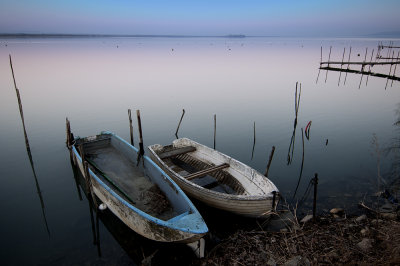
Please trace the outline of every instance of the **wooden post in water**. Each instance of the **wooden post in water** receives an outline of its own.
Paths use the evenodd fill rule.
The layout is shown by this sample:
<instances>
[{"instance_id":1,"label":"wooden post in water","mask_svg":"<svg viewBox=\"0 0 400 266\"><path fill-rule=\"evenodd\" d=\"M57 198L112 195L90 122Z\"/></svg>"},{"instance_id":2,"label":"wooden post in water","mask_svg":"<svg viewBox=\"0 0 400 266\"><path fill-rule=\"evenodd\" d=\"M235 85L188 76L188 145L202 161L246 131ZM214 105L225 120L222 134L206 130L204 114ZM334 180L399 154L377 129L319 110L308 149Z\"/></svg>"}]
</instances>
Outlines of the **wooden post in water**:
<instances>
[{"instance_id":1,"label":"wooden post in water","mask_svg":"<svg viewBox=\"0 0 400 266\"><path fill-rule=\"evenodd\" d=\"M321 69L322 63L322 45L321 47L321 51L320 62L320 66L317 77L316 82L317 85L318 81Z\"/></svg>"},{"instance_id":2,"label":"wooden post in water","mask_svg":"<svg viewBox=\"0 0 400 266\"><path fill-rule=\"evenodd\" d=\"M393 78L395 77L395 73L397 68L397 64L396 63L393 73ZM399 50L397 56L396 60L398 61L399 59L400 52ZM393 85L393 79L392 78L391 84L391 88Z\"/></svg>"},{"instance_id":3,"label":"wooden post in water","mask_svg":"<svg viewBox=\"0 0 400 266\"><path fill-rule=\"evenodd\" d=\"M341 70L343 66L343 62L345 54L345 48L344 46L344 51L342 56L341 67L340 66ZM340 72L338 83L338 87L340 83L341 75L342 71L340 71Z\"/></svg>"},{"instance_id":4,"label":"wooden post in water","mask_svg":"<svg viewBox=\"0 0 400 266\"><path fill-rule=\"evenodd\" d=\"M329 64L331 53L332 46L330 46L330 50L328 60L328 67L329 69ZM328 69L326 72L325 84L326 83L328 74Z\"/></svg>"},{"instance_id":5,"label":"wooden post in water","mask_svg":"<svg viewBox=\"0 0 400 266\"><path fill-rule=\"evenodd\" d=\"M370 63L372 63L374 53L374 49L373 48L370 60ZM366 87L367 86L369 78L369 75L367 75L366 83ZM369 65L369 69L368 72L371 73L371 65Z\"/></svg>"},{"instance_id":6,"label":"wooden post in water","mask_svg":"<svg viewBox=\"0 0 400 266\"><path fill-rule=\"evenodd\" d=\"M392 68L393 64L391 64L390 67L388 76L387 81L385 86L385 90L386 90L388 83ZM394 60L394 52L393 50L392 57L392 63Z\"/></svg>"},{"instance_id":7,"label":"wooden post in water","mask_svg":"<svg viewBox=\"0 0 400 266\"><path fill-rule=\"evenodd\" d=\"M360 81L359 86L359 90L362 82L362 81L364 69L366 61L368 49L368 46L366 49L365 57L362 65L361 66L361 72L362 72Z\"/></svg>"},{"instance_id":8,"label":"wooden post in water","mask_svg":"<svg viewBox=\"0 0 400 266\"><path fill-rule=\"evenodd\" d=\"M178 138L178 132L182 121L185 113L185 109L183 109L182 112L182 114L175 133L176 138Z\"/></svg>"},{"instance_id":9,"label":"wooden post in water","mask_svg":"<svg viewBox=\"0 0 400 266\"><path fill-rule=\"evenodd\" d=\"M128 109L129 126L130 130L130 142L133 147L134 145L133 129L132 123L131 110L131 109Z\"/></svg>"},{"instance_id":10,"label":"wooden post in water","mask_svg":"<svg viewBox=\"0 0 400 266\"><path fill-rule=\"evenodd\" d=\"M214 151L216 147L216 114L214 114Z\"/></svg>"},{"instance_id":11,"label":"wooden post in water","mask_svg":"<svg viewBox=\"0 0 400 266\"><path fill-rule=\"evenodd\" d=\"M256 131L255 126L255 122L254 120L253 129L253 137L254 135L253 139L253 143L252 152L251 160L253 159L255 147L256 139Z\"/></svg>"},{"instance_id":12,"label":"wooden post in water","mask_svg":"<svg viewBox=\"0 0 400 266\"><path fill-rule=\"evenodd\" d=\"M317 194L318 179L318 175L319 174L315 173L314 182L313 181L314 185L314 190L313 207L313 219L315 223L316 215L316 210Z\"/></svg>"},{"instance_id":13,"label":"wooden post in water","mask_svg":"<svg viewBox=\"0 0 400 266\"><path fill-rule=\"evenodd\" d=\"M143 139L142 130L140 114L140 110L137 110L137 117L139 133L139 151L137 159L137 164L138 166L141 158L144 154ZM143 163L144 165L144 160Z\"/></svg>"},{"instance_id":14,"label":"wooden post in water","mask_svg":"<svg viewBox=\"0 0 400 266\"><path fill-rule=\"evenodd\" d=\"M269 158L266 170L264 176L267 177L268 177L269 167L270 169L271 164L275 149L275 146L272 146L272 148Z\"/></svg>"},{"instance_id":15,"label":"wooden post in water","mask_svg":"<svg viewBox=\"0 0 400 266\"><path fill-rule=\"evenodd\" d=\"M346 76L345 74L344 86L346 83L348 71L347 73L348 69L349 71L349 66L350 66L348 63L347 67ZM348 58L348 62L350 62L351 54L352 47L350 45L349 57Z\"/></svg>"}]
</instances>

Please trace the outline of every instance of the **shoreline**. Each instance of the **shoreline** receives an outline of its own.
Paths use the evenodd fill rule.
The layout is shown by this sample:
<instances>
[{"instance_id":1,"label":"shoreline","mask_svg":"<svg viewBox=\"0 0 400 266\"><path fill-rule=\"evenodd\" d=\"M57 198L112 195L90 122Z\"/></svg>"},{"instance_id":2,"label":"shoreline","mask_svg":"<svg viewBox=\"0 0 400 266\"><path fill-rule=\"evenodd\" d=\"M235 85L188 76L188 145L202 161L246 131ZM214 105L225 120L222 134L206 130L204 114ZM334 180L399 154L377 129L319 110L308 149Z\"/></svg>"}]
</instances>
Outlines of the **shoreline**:
<instances>
[{"instance_id":1,"label":"shoreline","mask_svg":"<svg viewBox=\"0 0 400 266\"><path fill-rule=\"evenodd\" d=\"M264 230L252 230L248 231L240 229L231 236L223 240L209 251L205 258L193 261L193 265L313 265L325 263L334 264L373 264L377 265L388 264L400 264L400 232L399 211L390 216L364 214L360 216L347 217L344 211L341 215L331 214L324 216L318 216L315 222L309 221L302 223L295 220L288 229L275 232Z\"/></svg>"}]
</instances>

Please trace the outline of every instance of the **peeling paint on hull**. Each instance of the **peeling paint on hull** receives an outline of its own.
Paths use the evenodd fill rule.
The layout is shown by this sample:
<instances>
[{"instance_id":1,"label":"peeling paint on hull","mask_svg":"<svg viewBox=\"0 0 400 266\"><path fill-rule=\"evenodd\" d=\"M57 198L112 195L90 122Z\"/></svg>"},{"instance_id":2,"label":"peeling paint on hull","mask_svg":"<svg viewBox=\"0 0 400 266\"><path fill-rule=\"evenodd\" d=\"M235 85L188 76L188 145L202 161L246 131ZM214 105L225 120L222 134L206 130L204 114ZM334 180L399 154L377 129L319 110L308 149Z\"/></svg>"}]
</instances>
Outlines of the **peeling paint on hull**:
<instances>
[{"instance_id":1,"label":"peeling paint on hull","mask_svg":"<svg viewBox=\"0 0 400 266\"><path fill-rule=\"evenodd\" d=\"M155 164L148 157L143 156L145 171L166 195L171 203L178 213L177 217L165 221L150 215L137 208L130 202L110 187L101 176L95 174L95 172L89 169L93 192L116 216L130 228L139 234L145 237L156 241L167 242L191 243L200 239L209 231L203 219L195 207L179 187ZM111 138L111 141L115 147L120 147L127 156L136 160L137 156L137 149L128 143L112 133L105 132L95 137L83 139L83 141L91 141L102 138L105 136ZM73 160L78 167L84 176L84 169L81 157L74 144L72 148Z\"/></svg>"}]
</instances>

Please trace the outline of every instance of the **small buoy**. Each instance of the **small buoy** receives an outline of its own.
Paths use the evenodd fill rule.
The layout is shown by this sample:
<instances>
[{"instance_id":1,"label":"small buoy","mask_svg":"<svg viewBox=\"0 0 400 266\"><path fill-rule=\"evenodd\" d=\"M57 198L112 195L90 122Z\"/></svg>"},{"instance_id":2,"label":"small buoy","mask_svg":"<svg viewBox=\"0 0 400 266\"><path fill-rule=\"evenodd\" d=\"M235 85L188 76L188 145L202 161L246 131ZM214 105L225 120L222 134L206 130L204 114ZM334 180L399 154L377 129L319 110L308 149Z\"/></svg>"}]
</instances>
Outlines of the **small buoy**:
<instances>
[{"instance_id":1,"label":"small buoy","mask_svg":"<svg viewBox=\"0 0 400 266\"><path fill-rule=\"evenodd\" d=\"M102 211L106 210L107 209L107 205L105 203L101 203L99 206L99 210Z\"/></svg>"}]
</instances>

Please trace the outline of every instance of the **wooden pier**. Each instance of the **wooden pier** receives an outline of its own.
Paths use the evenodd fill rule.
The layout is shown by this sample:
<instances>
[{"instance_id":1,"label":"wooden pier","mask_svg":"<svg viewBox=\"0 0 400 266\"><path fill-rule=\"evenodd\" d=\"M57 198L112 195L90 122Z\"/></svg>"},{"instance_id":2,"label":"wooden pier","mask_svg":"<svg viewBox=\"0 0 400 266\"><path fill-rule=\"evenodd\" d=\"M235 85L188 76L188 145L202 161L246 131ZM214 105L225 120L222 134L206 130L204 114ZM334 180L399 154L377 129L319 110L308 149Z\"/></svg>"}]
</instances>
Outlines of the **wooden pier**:
<instances>
[{"instance_id":1,"label":"wooden pier","mask_svg":"<svg viewBox=\"0 0 400 266\"><path fill-rule=\"evenodd\" d=\"M319 75L321 70L326 70L325 82L327 81L328 71L335 71L340 73L338 85L340 84L341 73L346 72L346 77L344 81L344 85L346 83L347 73L361 74L361 76L359 88L360 88L362 82L363 76L367 76L366 85L367 85L369 76L383 78L387 80L385 90L390 79L392 87L394 81L400 81L400 77L396 75L397 65L400 64L400 46L396 46L392 41L387 46L379 42L376 55L374 58L374 48L368 57L368 49L366 47L364 59L363 61L351 61L351 46L348 55L348 60L344 61L346 52L346 48L344 48L342 59L341 61L337 60L331 60L332 47L330 47L328 60L323 61L322 52L322 46L321 49L321 56L318 76L316 81L318 82ZM375 66L382 66L383 69L377 72L370 69ZM386 52L386 56L382 54Z\"/></svg>"}]
</instances>

